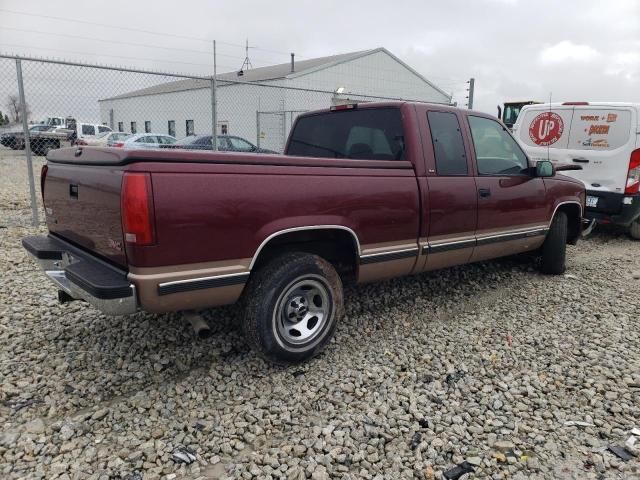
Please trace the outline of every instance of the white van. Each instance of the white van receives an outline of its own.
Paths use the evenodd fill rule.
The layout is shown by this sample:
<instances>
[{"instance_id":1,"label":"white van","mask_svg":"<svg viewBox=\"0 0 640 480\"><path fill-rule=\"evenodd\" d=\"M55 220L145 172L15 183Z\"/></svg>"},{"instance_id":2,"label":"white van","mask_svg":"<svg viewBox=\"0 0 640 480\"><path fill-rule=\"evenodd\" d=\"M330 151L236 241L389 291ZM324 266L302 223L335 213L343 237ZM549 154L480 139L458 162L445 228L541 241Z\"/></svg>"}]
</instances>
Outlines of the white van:
<instances>
[{"instance_id":1,"label":"white van","mask_svg":"<svg viewBox=\"0 0 640 480\"><path fill-rule=\"evenodd\" d=\"M640 239L640 104L601 102L567 102L559 103L530 105L523 107L513 128L514 135L533 162L548 159L555 163L580 165L583 170L565 171L561 173L585 182L587 193L585 217L595 219L599 223L610 223L628 227L633 239Z\"/></svg>"}]
</instances>

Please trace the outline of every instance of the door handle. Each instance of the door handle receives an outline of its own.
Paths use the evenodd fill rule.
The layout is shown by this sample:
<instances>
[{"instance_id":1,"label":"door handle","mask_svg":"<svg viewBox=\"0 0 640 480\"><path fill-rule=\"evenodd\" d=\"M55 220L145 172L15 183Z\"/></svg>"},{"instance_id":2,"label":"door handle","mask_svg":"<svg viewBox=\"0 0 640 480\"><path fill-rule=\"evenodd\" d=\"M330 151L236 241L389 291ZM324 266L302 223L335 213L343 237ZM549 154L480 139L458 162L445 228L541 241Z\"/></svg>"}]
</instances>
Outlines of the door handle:
<instances>
[{"instance_id":1,"label":"door handle","mask_svg":"<svg viewBox=\"0 0 640 480\"><path fill-rule=\"evenodd\" d=\"M574 157L573 162L580 163L589 163L589 161L588 159L580 158L575 158Z\"/></svg>"},{"instance_id":2,"label":"door handle","mask_svg":"<svg viewBox=\"0 0 640 480\"><path fill-rule=\"evenodd\" d=\"M479 192L479 196L485 198L490 196L491 194L491 193L490 189L486 188L481 188L477 191Z\"/></svg>"}]
</instances>

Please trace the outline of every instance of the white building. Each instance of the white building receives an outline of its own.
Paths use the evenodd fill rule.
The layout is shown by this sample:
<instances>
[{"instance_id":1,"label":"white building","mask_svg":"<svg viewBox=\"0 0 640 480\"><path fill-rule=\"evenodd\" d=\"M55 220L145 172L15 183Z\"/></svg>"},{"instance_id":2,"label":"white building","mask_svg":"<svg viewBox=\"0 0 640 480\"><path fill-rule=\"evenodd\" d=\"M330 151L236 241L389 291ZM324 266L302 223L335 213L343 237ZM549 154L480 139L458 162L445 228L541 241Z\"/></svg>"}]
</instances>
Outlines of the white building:
<instances>
[{"instance_id":1,"label":"white building","mask_svg":"<svg viewBox=\"0 0 640 480\"><path fill-rule=\"evenodd\" d=\"M298 61L279 65L249 69L241 74L234 72L218 75L217 92L217 133L240 136L265 148L281 151L293 121L300 112L327 107L345 101L374 101L388 99L401 99L450 104L451 97L384 48ZM110 125L114 130L161 133L168 133L180 138L190 134L211 134L212 116L212 82L207 79L183 79L168 82L99 101L101 121Z\"/></svg>"}]
</instances>

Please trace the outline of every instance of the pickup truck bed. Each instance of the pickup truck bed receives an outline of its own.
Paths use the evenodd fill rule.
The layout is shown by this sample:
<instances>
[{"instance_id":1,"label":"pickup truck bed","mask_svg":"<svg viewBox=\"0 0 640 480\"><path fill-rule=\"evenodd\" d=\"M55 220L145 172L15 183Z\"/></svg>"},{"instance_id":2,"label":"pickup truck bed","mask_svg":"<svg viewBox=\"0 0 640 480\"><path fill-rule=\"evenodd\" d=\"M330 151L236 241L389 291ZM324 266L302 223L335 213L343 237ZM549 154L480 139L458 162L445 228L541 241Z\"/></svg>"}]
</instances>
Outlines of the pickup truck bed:
<instances>
[{"instance_id":1,"label":"pickup truck bed","mask_svg":"<svg viewBox=\"0 0 640 480\"><path fill-rule=\"evenodd\" d=\"M50 236L23 241L48 274L69 297L85 299L107 313L127 314L139 309L155 312L201 309L243 300L246 312L244 328L250 342L269 359L285 363L303 360L320 351L331 336L342 311L342 281L368 282L540 249L543 270L554 274L565 270L565 243L575 243L580 235L584 195L583 184L556 174L550 164L531 165L505 128L489 116L438 105L393 102L342 107L300 116L293 128L285 156L172 150L142 151L89 147L51 151L43 175L43 195Z\"/></svg>"}]
</instances>

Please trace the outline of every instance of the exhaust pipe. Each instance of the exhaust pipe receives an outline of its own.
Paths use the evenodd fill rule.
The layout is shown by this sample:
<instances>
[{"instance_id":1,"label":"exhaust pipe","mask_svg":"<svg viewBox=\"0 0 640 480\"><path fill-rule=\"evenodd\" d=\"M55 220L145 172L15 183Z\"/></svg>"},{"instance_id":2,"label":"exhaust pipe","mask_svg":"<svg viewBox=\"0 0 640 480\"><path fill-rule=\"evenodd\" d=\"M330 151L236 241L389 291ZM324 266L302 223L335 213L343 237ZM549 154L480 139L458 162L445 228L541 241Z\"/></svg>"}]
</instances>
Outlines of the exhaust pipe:
<instances>
[{"instance_id":1,"label":"exhaust pipe","mask_svg":"<svg viewBox=\"0 0 640 480\"><path fill-rule=\"evenodd\" d=\"M184 317L191 325L196 335L201 339L205 339L210 337L212 333L210 327L202 317L201 315L194 311L184 311Z\"/></svg>"}]
</instances>

